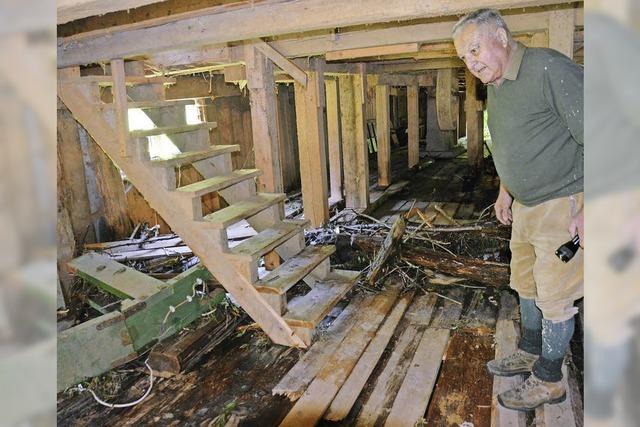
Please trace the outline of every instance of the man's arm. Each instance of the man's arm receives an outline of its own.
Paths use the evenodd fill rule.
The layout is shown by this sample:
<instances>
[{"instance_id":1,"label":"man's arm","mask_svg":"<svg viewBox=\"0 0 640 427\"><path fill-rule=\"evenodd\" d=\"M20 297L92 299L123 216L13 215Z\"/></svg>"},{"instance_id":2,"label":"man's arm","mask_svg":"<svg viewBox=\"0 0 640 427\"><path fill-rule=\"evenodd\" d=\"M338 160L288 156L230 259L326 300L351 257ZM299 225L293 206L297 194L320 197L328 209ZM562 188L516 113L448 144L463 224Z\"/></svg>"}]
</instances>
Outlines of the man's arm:
<instances>
[{"instance_id":1,"label":"man's arm","mask_svg":"<svg viewBox=\"0 0 640 427\"><path fill-rule=\"evenodd\" d=\"M558 115L567 126L571 134L578 144L584 145L584 101L583 68L564 56L556 55L553 56L549 55L550 60L545 66L543 82L543 94L551 107Z\"/></svg>"},{"instance_id":2,"label":"man's arm","mask_svg":"<svg viewBox=\"0 0 640 427\"><path fill-rule=\"evenodd\" d=\"M510 225L513 220L512 214L511 207L513 200L512 196L509 193L505 186L501 183L498 197L495 203L494 208L497 218L499 222L506 225Z\"/></svg>"}]
</instances>

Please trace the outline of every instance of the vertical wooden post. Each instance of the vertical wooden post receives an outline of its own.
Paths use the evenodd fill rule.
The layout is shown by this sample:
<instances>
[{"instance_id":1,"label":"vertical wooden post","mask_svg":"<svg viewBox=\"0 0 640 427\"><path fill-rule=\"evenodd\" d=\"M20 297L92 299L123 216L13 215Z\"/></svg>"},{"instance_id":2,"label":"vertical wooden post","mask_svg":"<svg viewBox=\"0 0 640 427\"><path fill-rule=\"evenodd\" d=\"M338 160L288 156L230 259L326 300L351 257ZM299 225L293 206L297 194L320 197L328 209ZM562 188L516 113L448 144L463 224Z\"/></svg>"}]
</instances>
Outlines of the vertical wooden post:
<instances>
[{"instance_id":1,"label":"vertical wooden post","mask_svg":"<svg viewBox=\"0 0 640 427\"><path fill-rule=\"evenodd\" d=\"M283 192L283 182L279 151L280 147L277 123L277 104L276 89L273 71L273 63L251 45L246 45L245 52L247 86L250 92L250 97L253 141L256 167L262 171L262 175L258 179L258 192L264 192L279 193Z\"/></svg>"},{"instance_id":2,"label":"vertical wooden post","mask_svg":"<svg viewBox=\"0 0 640 427\"><path fill-rule=\"evenodd\" d=\"M408 166L410 170L419 163L419 85L411 85L407 87L407 99L408 127Z\"/></svg>"},{"instance_id":3,"label":"vertical wooden post","mask_svg":"<svg viewBox=\"0 0 640 427\"><path fill-rule=\"evenodd\" d=\"M339 103L338 96L338 83L336 79L325 79L326 97L327 125L328 156L329 160L330 190L330 203L335 203L342 200L342 155L340 121Z\"/></svg>"},{"instance_id":4,"label":"vertical wooden post","mask_svg":"<svg viewBox=\"0 0 640 427\"><path fill-rule=\"evenodd\" d=\"M311 61L311 71L307 72L308 76L307 86L303 87L298 83L294 82L300 166L304 215L311 223L313 227L323 226L329 220L327 177L326 150L326 138L323 109L325 104L324 83L324 61L316 58Z\"/></svg>"},{"instance_id":5,"label":"vertical wooden post","mask_svg":"<svg viewBox=\"0 0 640 427\"><path fill-rule=\"evenodd\" d=\"M466 130L468 158L469 165L476 174L481 170L484 155L483 138L483 116L482 109L479 108L479 102L477 98L477 80L468 69L465 69L466 95L465 105L466 115Z\"/></svg>"},{"instance_id":6,"label":"vertical wooden post","mask_svg":"<svg viewBox=\"0 0 640 427\"><path fill-rule=\"evenodd\" d=\"M549 23L549 28L548 39L549 47L558 51L573 59L574 30L575 28L575 11L572 9L567 9L565 10L557 10L550 12Z\"/></svg>"},{"instance_id":7,"label":"vertical wooden post","mask_svg":"<svg viewBox=\"0 0 640 427\"><path fill-rule=\"evenodd\" d=\"M133 148L130 140L129 133L127 98L125 78L124 59L113 59L111 62L111 70L113 81L112 91L113 95L113 101L115 109L116 125L116 130L120 148L120 155L123 157L131 157L133 153Z\"/></svg>"},{"instance_id":8,"label":"vertical wooden post","mask_svg":"<svg viewBox=\"0 0 640 427\"><path fill-rule=\"evenodd\" d=\"M376 116L377 159L378 161L378 187L385 188L390 185L390 157L391 153L390 142L390 117L389 94L389 85L376 85L376 104L375 108Z\"/></svg>"},{"instance_id":9,"label":"vertical wooden post","mask_svg":"<svg viewBox=\"0 0 640 427\"><path fill-rule=\"evenodd\" d=\"M339 77L339 89L343 151L345 202L347 208L362 210L366 209L369 203L369 190L368 179L369 175L368 156L365 127L365 103L363 86L364 82L361 74L357 75L345 75Z\"/></svg>"}]
</instances>

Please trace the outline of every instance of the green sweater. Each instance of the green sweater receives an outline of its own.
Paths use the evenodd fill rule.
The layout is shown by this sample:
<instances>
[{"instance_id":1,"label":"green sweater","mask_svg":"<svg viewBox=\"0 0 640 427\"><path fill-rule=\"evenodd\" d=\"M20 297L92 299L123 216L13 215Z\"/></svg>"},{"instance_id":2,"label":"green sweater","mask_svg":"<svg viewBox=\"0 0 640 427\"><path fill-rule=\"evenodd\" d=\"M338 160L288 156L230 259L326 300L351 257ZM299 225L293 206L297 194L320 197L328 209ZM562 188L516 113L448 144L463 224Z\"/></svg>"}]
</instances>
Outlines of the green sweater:
<instances>
[{"instance_id":1,"label":"green sweater","mask_svg":"<svg viewBox=\"0 0 640 427\"><path fill-rule=\"evenodd\" d=\"M488 123L493 145L492 152L497 171L501 180L515 200L527 206L533 206L549 200L583 192L583 68L555 50L538 48L527 48L519 43L504 74L505 81L498 87L492 84L488 88Z\"/></svg>"}]
</instances>

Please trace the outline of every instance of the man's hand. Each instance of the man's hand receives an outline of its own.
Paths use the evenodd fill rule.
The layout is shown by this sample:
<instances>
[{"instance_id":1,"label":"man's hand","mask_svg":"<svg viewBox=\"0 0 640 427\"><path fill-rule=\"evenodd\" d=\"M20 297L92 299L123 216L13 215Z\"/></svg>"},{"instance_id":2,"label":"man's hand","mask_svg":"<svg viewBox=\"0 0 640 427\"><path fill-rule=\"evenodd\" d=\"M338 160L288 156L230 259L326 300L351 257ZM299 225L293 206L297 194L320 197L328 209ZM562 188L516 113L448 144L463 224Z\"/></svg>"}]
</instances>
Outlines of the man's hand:
<instances>
[{"instance_id":1,"label":"man's hand","mask_svg":"<svg viewBox=\"0 0 640 427\"><path fill-rule=\"evenodd\" d=\"M497 218L499 222L506 225L510 225L513 220L511 208L513 201L513 197L509 193L506 188L501 183L499 194L494 206L495 213Z\"/></svg>"},{"instance_id":2,"label":"man's hand","mask_svg":"<svg viewBox=\"0 0 640 427\"><path fill-rule=\"evenodd\" d=\"M580 246L584 249L584 214L582 208L575 216L573 216L568 229L572 238L577 234L578 234L580 241Z\"/></svg>"}]
</instances>

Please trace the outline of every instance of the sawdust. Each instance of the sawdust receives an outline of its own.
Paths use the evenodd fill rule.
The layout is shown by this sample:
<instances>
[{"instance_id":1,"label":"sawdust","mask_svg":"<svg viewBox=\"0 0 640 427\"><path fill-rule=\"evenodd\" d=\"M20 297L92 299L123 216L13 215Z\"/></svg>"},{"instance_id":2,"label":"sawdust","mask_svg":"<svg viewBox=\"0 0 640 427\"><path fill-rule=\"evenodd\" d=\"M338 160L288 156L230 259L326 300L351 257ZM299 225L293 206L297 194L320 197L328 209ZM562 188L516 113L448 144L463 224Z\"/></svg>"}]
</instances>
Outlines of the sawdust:
<instances>
[{"instance_id":1,"label":"sawdust","mask_svg":"<svg viewBox=\"0 0 640 427\"><path fill-rule=\"evenodd\" d=\"M465 407L469 396L466 395L460 392L452 392L438 402L438 407L441 414L446 414L446 421L448 426L458 426L465 422L465 419L460 416L458 408Z\"/></svg>"}]
</instances>

